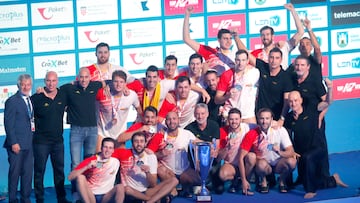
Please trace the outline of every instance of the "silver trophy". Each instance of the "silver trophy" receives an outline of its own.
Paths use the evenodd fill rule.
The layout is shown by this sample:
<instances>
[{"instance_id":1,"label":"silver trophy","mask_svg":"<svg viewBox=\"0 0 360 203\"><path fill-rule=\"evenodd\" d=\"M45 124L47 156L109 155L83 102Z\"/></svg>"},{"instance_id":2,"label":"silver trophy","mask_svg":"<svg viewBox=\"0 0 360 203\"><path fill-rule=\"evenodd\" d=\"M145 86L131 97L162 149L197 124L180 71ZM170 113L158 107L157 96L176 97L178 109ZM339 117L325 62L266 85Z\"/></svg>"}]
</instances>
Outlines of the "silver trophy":
<instances>
[{"instance_id":1,"label":"silver trophy","mask_svg":"<svg viewBox=\"0 0 360 203\"><path fill-rule=\"evenodd\" d=\"M199 171L201 180L201 188L200 192L196 197L196 201L199 202L212 202L212 198L210 193L206 187L206 179L208 175L211 168L212 164L214 158L211 158L211 144L207 142L201 142L195 143L196 147L195 148L191 141L189 145L190 149L190 152L195 168L196 171ZM217 140L213 139L213 144L214 150L216 147L216 141ZM195 152L195 157L194 155Z\"/></svg>"}]
</instances>

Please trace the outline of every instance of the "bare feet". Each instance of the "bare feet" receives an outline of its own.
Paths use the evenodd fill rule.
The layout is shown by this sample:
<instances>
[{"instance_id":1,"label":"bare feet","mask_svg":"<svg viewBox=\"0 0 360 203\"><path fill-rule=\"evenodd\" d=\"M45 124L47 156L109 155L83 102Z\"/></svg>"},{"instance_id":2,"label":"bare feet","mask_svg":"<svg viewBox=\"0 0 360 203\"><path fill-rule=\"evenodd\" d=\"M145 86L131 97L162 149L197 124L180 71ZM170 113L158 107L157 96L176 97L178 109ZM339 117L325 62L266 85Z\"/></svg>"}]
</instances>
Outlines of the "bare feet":
<instances>
[{"instance_id":1,"label":"bare feet","mask_svg":"<svg viewBox=\"0 0 360 203\"><path fill-rule=\"evenodd\" d=\"M334 173L333 176L336 182L336 184L342 187L346 187L345 188L349 186L343 182L342 181L340 178L340 176L336 173Z\"/></svg>"},{"instance_id":2,"label":"bare feet","mask_svg":"<svg viewBox=\"0 0 360 203\"><path fill-rule=\"evenodd\" d=\"M316 193L309 192L304 195L304 199L310 199L316 196Z\"/></svg>"}]
</instances>

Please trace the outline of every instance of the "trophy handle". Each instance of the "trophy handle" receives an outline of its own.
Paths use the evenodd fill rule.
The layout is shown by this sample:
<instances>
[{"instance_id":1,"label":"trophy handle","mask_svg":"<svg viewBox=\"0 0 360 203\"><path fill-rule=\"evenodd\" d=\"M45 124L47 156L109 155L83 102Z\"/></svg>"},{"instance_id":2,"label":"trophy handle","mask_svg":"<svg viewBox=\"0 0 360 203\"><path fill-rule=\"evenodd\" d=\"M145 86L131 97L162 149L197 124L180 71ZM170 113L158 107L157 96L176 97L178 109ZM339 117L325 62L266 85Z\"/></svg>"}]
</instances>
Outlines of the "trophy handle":
<instances>
[{"instance_id":1,"label":"trophy handle","mask_svg":"<svg viewBox=\"0 0 360 203\"><path fill-rule=\"evenodd\" d=\"M216 138L213 138L212 141L213 148L216 149ZM214 159L214 157L212 157L211 160L209 170L210 172Z\"/></svg>"},{"instance_id":2,"label":"trophy handle","mask_svg":"<svg viewBox=\"0 0 360 203\"><path fill-rule=\"evenodd\" d=\"M194 150L194 144L193 146L192 140L190 140L189 145L189 150L191 155L192 161L194 165L195 171L197 169L197 165L195 159L194 154L193 150L194 152L193 148Z\"/></svg>"}]
</instances>

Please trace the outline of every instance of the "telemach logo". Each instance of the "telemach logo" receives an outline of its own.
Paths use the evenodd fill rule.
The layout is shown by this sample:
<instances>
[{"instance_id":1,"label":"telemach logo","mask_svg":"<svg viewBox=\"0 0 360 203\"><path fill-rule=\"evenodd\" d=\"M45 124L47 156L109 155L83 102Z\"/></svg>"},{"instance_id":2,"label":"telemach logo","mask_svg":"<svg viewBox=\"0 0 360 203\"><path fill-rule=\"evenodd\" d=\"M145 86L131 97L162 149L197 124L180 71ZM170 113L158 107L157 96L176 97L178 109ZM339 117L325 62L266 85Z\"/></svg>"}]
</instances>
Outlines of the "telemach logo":
<instances>
[{"instance_id":1,"label":"telemach logo","mask_svg":"<svg viewBox=\"0 0 360 203\"><path fill-rule=\"evenodd\" d=\"M332 21L332 25L336 25L353 24L358 24L360 21L360 4L352 4L350 5L345 5L333 6L331 7Z\"/></svg>"}]
</instances>

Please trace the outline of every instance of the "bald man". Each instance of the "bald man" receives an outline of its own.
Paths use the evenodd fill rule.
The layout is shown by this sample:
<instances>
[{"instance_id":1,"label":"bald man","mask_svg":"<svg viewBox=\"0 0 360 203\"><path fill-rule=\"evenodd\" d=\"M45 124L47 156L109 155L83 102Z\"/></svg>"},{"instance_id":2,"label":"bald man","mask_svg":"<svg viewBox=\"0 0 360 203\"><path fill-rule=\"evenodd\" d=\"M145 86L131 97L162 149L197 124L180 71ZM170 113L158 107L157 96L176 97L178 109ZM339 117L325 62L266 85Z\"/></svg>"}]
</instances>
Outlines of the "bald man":
<instances>
[{"instance_id":1,"label":"bald man","mask_svg":"<svg viewBox=\"0 0 360 203\"><path fill-rule=\"evenodd\" d=\"M34 109L35 126L36 126L33 140L34 162L34 190L36 198L36 202L40 203L44 202L44 189L43 182L47 159L50 155L54 176L54 183L57 195L58 203L64 203L71 202L65 199L66 194L64 187L64 155L63 132L63 119L66 103L66 96L57 88L58 82L58 78L57 73L53 71L46 72L46 75L44 81L45 85L43 93L35 94L31 97Z\"/></svg>"},{"instance_id":2,"label":"bald man","mask_svg":"<svg viewBox=\"0 0 360 203\"><path fill-rule=\"evenodd\" d=\"M307 199L312 198L316 195L316 190L335 187L338 185L344 187L348 187L342 181L337 173L335 173L331 176L327 175L320 170L321 166L325 159L329 159L326 148L326 143L324 131L320 130L318 123L319 122L317 113L307 109L304 109L302 105L303 101L299 91L293 91L289 93L289 106L293 110L286 115L284 125L293 135L293 143L295 151L300 155L298 166L298 182L303 184L306 193L303 197Z\"/></svg>"}]
</instances>

